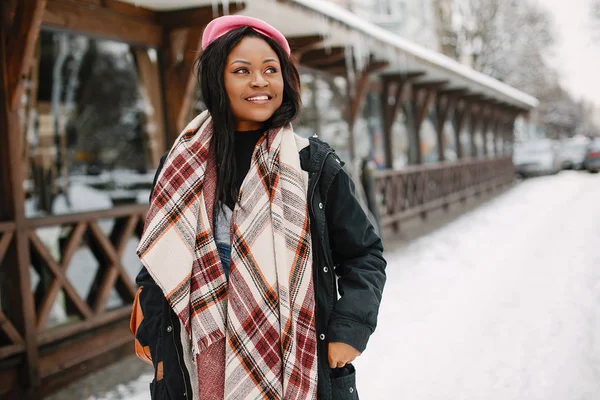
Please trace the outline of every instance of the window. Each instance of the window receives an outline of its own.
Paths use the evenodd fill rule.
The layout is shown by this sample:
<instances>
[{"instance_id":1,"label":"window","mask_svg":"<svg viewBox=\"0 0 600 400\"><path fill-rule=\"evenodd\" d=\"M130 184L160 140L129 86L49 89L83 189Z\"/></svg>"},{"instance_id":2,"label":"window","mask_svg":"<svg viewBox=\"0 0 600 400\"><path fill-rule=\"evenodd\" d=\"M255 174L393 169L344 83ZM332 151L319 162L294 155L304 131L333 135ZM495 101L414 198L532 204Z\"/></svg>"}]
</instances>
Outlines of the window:
<instances>
[{"instance_id":1,"label":"window","mask_svg":"<svg viewBox=\"0 0 600 400\"><path fill-rule=\"evenodd\" d=\"M147 202L154 173L165 143L157 57L153 49L135 48L123 43L106 40L98 40L75 34L41 30L36 62L32 71L22 115L26 142L23 158L26 196L26 216L33 217L106 209L123 204Z\"/></svg>"}]
</instances>

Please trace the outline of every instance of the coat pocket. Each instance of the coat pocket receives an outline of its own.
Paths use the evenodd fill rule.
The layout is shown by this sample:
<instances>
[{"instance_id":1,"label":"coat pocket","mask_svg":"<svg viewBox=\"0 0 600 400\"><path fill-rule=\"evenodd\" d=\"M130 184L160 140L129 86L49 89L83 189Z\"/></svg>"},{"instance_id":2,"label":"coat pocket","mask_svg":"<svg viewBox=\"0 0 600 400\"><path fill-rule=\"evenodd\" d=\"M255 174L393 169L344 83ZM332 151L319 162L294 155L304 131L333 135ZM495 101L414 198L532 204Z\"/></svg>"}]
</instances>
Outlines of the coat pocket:
<instances>
[{"instance_id":1,"label":"coat pocket","mask_svg":"<svg viewBox=\"0 0 600 400\"><path fill-rule=\"evenodd\" d=\"M151 400L170 400L165 382L162 380L157 381L155 378L150 384L150 390Z\"/></svg>"},{"instance_id":2,"label":"coat pocket","mask_svg":"<svg viewBox=\"0 0 600 400\"><path fill-rule=\"evenodd\" d=\"M348 364L342 368L331 370L331 376L332 398L334 400L357 400L359 399L356 387L356 374L354 366L352 364Z\"/></svg>"},{"instance_id":3,"label":"coat pocket","mask_svg":"<svg viewBox=\"0 0 600 400\"><path fill-rule=\"evenodd\" d=\"M150 388L151 400L169 400L170 398L165 380L164 373L163 348L162 347L163 338L159 337L155 345L152 346L153 353L154 371L154 378L150 384Z\"/></svg>"}]
</instances>

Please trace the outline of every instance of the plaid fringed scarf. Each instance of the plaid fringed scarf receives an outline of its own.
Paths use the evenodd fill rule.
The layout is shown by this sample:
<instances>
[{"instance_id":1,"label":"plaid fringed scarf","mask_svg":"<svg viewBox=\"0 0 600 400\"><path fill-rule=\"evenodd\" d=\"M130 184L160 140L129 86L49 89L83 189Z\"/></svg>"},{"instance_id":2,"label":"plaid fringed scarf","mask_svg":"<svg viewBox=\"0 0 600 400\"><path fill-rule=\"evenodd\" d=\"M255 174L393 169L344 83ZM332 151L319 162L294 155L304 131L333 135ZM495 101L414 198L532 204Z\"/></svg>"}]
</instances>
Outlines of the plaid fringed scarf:
<instances>
[{"instance_id":1,"label":"plaid fringed scarf","mask_svg":"<svg viewBox=\"0 0 600 400\"><path fill-rule=\"evenodd\" d=\"M211 119L206 111L192 121L177 140L166 160L155 187L138 253L142 262L162 290L189 335L193 352L189 357L201 359L225 338L224 399L316 399L317 381L317 358L311 240L307 200L307 176L300 166L299 151L305 144L289 127L268 131L257 144L233 214L231 240L231 269L228 282L221 264L212 229L212 217L216 175L214 155L209 149L213 132Z\"/></svg>"}]
</instances>

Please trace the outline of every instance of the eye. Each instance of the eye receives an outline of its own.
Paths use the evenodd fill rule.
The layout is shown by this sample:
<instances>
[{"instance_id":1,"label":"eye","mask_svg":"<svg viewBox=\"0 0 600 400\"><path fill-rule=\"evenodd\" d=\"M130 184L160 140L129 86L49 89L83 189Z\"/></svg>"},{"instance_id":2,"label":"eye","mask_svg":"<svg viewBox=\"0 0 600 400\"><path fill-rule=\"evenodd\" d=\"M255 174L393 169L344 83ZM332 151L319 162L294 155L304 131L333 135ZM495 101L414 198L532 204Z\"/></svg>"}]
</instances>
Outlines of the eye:
<instances>
[{"instance_id":1,"label":"eye","mask_svg":"<svg viewBox=\"0 0 600 400\"><path fill-rule=\"evenodd\" d=\"M245 74L249 73L247 69L245 68L240 68L236 70L235 69L234 74Z\"/></svg>"},{"instance_id":2,"label":"eye","mask_svg":"<svg viewBox=\"0 0 600 400\"><path fill-rule=\"evenodd\" d=\"M268 67L265 72L265 73L269 73L271 74L276 73L278 72L276 68L274 67Z\"/></svg>"}]
</instances>

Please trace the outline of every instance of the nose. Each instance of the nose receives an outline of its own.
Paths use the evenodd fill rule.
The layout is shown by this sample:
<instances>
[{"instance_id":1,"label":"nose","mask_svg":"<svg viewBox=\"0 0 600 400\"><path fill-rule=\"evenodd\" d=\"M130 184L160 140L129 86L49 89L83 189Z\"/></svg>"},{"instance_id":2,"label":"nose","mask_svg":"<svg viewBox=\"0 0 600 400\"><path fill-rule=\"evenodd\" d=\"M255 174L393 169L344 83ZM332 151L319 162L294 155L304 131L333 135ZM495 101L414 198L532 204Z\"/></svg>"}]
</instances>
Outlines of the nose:
<instances>
[{"instance_id":1,"label":"nose","mask_svg":"<svg viewBox=\"0 0 600 400\"><path fill-rule=\"evenodd\" d=\"M268 81L265 79L262 73L258 72L259 73L255 74L250 86L259 88L261 87L265 87L269 85Z\"/></svg>"}]
</instances>

